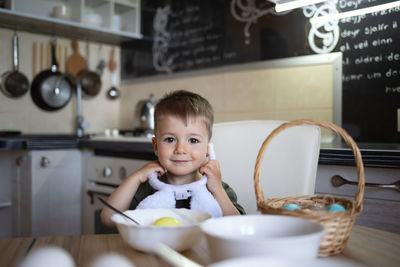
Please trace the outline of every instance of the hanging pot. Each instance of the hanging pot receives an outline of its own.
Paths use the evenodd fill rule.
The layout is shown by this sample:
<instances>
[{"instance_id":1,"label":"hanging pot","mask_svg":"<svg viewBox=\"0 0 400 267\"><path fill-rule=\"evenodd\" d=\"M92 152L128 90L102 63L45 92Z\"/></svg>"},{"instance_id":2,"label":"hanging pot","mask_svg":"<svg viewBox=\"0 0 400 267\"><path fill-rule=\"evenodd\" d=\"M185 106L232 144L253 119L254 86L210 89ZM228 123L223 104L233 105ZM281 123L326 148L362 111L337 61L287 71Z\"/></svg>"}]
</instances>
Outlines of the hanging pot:
<instances>
[{"instance_id":1,"label":"hanging pot","mask_svg":"<svg viewBox=\"0 0 400 267\"><path fill-rule=\"evenodd\" d=\"M86 48L86 52L87 56L86 61L86 69L80 71L77 75L82 87L83 92L87 95L94 96L98 94L100 92L102 83L101 80L100 76L98 73L89 70L89 45L87 42Z\"/></svg>"},{"instance_id":2,"label":"hanging pot","mask_svg":"<svg viewBox=\"0 0 400 267\"><path fill-rule=\"evenodd\" d=\"M18 38L17 33L14 33L13 40L13 70L4 73L1 78L1 89L7 96L12 97L18 97L24 95L29 89L29 82L26 76L19 71L19 63Z\"/></svg>"},{"instance_id":3,"label":"hanging pot","mask_svg":"<svg viewBox=\"0 0 400 267\"><path fill-rule=\"evenodd\" d=\"M66 105L67 105L71 98L72 94L72 85L68 78L60 78L61 74L58 70L58 65L56 59L56 47L55 40L52 40L51 45L51 56L52 64L50 69L40 72L34 79L32 83L31 90L31 95L32 99L37 106L42 109L49 111L54 111L60 109Z\"/></svg>"}]
</instances>

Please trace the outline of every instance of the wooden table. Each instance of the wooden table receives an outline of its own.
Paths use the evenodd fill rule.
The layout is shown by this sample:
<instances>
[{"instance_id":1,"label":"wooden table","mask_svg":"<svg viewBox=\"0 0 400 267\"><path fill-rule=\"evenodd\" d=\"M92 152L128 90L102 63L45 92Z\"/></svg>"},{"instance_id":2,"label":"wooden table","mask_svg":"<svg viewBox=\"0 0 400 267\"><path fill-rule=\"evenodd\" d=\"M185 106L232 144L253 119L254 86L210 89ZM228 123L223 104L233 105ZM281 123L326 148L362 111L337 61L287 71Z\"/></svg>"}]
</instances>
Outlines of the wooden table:
<instances>
[{"instance_id":1,"label":"wooden table","mask_svg":"<svg viewBox=\"0 0 400 267\"><path fill-rule=\"evenodd\" d=\"M108 235L57 236L50 237L28 238L0 239L0 266L14 266L22 259L24 255L29 253L35 249L43 246L52 245L60 246L69 252L74 259L78 267L86 267L91 261L102 253L111 252L115 252L123 255L132 261L136 267L169 266L157 256L137 251L124 243L119 234L112 234ZM400 235L366 227L358 226L354 226L346 249L340 255L329 258L341 260L351 260L371 266L398 267L400 262ZM201 264L206 265L211 263L208 253L205 240L203 240L193 248L183 253L187 257Z\"/></svg>"},{"instance_id":2,"label":"wooden table","mask_svg":"<svg viewBox=\"0 0 400 267\"><path fill-rule=\"evenodd\" d=\"M0 266L7 266L13 267L11 266L16 266L18 262L22 259L29 250L31 245L33 245L34 238L30 237L28 238L18 238L4 239L0 239Z\"/></svg>"}]
</instances>

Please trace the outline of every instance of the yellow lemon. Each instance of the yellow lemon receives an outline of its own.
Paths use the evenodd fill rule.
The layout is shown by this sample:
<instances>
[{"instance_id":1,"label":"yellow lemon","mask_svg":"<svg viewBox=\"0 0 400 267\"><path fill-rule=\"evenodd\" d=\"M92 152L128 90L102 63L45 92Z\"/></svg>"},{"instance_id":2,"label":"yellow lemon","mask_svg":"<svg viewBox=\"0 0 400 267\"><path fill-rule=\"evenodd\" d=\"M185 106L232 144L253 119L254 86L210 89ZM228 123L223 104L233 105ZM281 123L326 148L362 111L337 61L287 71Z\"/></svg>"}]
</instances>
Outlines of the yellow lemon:
<instances>
[{"instance_id":1,"label":"yellow lemon","mask_svg":"<svg viewBox=\"0 0 400 267\"><path fill-rule=\"evenodd\" d=\"M182 223L174 218L170 217L163 217L158 219L152 224L155 226L178 226L182 224Z\"/></svg>"}]
</instances>

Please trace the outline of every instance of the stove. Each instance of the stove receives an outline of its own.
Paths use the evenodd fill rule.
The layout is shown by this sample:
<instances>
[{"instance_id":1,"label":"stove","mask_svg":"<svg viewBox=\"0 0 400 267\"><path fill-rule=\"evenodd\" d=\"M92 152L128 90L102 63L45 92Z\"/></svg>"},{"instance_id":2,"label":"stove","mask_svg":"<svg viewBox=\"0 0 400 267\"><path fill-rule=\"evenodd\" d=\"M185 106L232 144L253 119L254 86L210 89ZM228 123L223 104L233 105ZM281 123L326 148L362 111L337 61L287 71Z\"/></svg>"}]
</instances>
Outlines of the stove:
<instances>
[{"instance_id":1,"label":"stove","mask_svg":"<svg viewBox=\"0 0 400 267\"><path fill-rule=\"evenodd\" d=\"M117 233L117 229L109 229L102 225L100 215L104 204L99 201L98 197L101 197L105 199L132 173L139 169L149 161L140 159L132 159L102 156L97 155L93 153L85 153L85 160L84 192L83 203L83 234L96 234ZM124 137L114 139L123 139ZM139 137L130 137L134 139ZM111 139L115 137L107 137Z\"/></svg>"}]
</instances>

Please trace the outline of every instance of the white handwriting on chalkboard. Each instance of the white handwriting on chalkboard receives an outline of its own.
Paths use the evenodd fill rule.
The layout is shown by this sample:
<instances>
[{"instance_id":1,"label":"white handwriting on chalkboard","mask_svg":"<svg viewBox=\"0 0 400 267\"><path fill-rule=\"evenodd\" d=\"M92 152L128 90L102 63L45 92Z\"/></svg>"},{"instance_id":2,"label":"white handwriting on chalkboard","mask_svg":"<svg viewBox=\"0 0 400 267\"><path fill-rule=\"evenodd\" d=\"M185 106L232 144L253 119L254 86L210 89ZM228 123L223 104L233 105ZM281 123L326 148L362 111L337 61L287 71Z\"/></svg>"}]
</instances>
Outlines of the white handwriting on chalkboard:
<instances>
[{"instance_id":1,"label":"white handwriting on chalkboard","mask_svg":"<svg viewBox=\"0 0 400 267\"><path fill-rule=\"evenodd\" d=\"M391 45L393 43L393 39L389 37L390 38L384 38L376 39L372 41L372 44L374 47L386 45Z\"/></svg>"},{"instance_id":2,"label":"white handwriting on chalkboard","mask_svg":"<svg viewBox=\"0 0 400 267\"><path fill-rule=\"evenodd\" d=\"M388 61L399 61L400 59L400 54L398 53L391 52L389 56L387 57Z\"/></svg>"},{"instance_id":3,"label":"white handwriting on chalkboard","mask_svg":"<svg viewBox=\"0 0 400 267\"><path fill-rule=\"evenodd\" d=\"M359 50L363 49L368 48L369 44L368 45L368 40L364 40L364 41L354 44L354 49L361 49Z\"/></svg>"},{"instance_id":4,"label":"white handwriting on chalkboard","mask_svg":"<svg viewBox=\"0 0 400 267\"><path fill-rule=\"evenodd\" d=\"M381 54L377 56L370 56L368 55L356 57L354 63L358 65L358 64L377 63L382 62L383 58L383 57Z\"/></svg>"},{"instance_id":5,"label":"white handwriting on chalkboard","mask_svg":"<svg viewBox=\"0 0 400 267\"><path fill-rule=\"evenodd\" d=\"M354 16L341 19L340 23L341 22L343 24L347 23L352 24L360 24L365 18L366 20L366 15L357 15L359 16Z\"/></svg>"},{"instance_id":6,"label":"white handwriting on chalkboard","mask_svg":"<svg viewBox=\"0 0 400 267\"><path fill-rule=\"evenodd\" d=\"M375 39L371 41L371 45L374 47L389 45L393 44L393 39L390 37L386 38L381 38ZM360 50L365 49L370 47L370 42L367 40L365 40L358 43L353 44L352 47L357 50ZM343 52L351 50L351 44L350 46L349 42L344 42L339 48L341 52Z\"/></svg>"},{"instance_id":7,"label":"white handwriting on chalkboard","mask_svg":"<svg viewBox=\"0 0 400 267\"><path fill-rule=\"evenodd\" d=\"M400 77L400 69L398 70L390 68L386 71L385 76L388 78L396 77Z\"/></svg>"},{"instance_id":8,"label":"white handwriting on chalkboard","mask_svg":"<svg viewBox=\"0 0 400 267\"><path fill-rule=\"evenodd\" d=\"M347 82L352 81L357 81L362 79L363 78L363 74L359 73L360 74L353 74L343 75L343 81Z\"/></svg>"},{"instance_id":9,"label":"white handwriting on chalkboard","mask_svg":"<svg viewBox=\"0 0 400 267\"><path fill-rule=\"evenodd\" d=\"M344 29L341 34L341 37L344 38L350 37L352 38L356 38L360 32L360 29L350 30L348 30Z\"/></svg>"},{"instance_id":10,"label":"white handwriting on chalkboard","mask_svg":"<svg viewBox=\"0 0 400 267\"><path fill-rule=\"evenodd\" d=\"M369 26L365 27L364 30L365 35L372 35L372 34L377 32L384 31L387 29L388 29L389 25L382 23L381 23L377 25Z\"/></svg>"},{"instance_id":11,"label":"white handwriting on chalkboard","mask_svg":"<svg viewBox=\"0 0 400 267\"><path fill-rule=\"evenodd\" d=\"M357 9L359 6L363 1L364 0L339 0L338 6L339 4L340 9L351 8Z\"/></svg>"},{"instance_id":12,"label":"white handwriting on chalkboard","mask_svg":"<svg viewBox=\"0 0 400 267\"><path fill-rule=\"evenodd\" d=\"M385 10L380 11L371 13L372 16L382 16L397 12L400 12L400 7L396 7L392 8Z\"/></svg>"},{"instance_id":13,"label":"white handwriting on chalkboard","mask_svg":"<svg viewBox=\"0 0 400 267\"><path fill-rule=\"evenodd\" d=\"M382 54L370 56L371 55L360 55L356 57L355 56L354 64L359 65L359 64L378 63L383 62L383 60L387 60L389 62L400 61L400 54L398 53L391 52L390 54L386 55L382 55ZM350 64L350 61L348 57L346 57L343 63L346 65Z\"/></svg>"},{"instance_id":14,"label":"white handwriting on chalkboard","mask_svg":"<svg viewBox=\"0 0 400 267\"><path fill-rule=\"evenodd\" d=\"M393 87L389 86L385 86L385 93L389 94L390 93L400 93L400 86L395 86Z\"/></svg>"},{"instance_id":15,"label":"white handwriting on chalkboard","mask_svg":"<svg viewBox=\"0 0 400 267\"><path fill-rule=\"evenodd\" d=\"M382 73L380 72L375 72L371 73L368 73L367 75L367 79L371 80L376 79L381 79L382 77Z\"/></svg>"}]
</instances>

